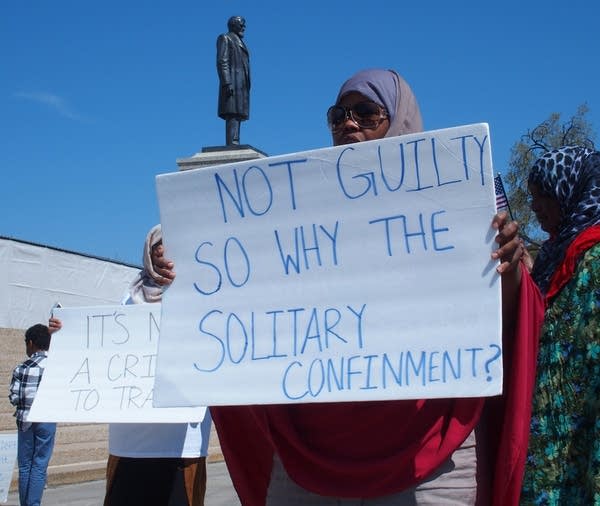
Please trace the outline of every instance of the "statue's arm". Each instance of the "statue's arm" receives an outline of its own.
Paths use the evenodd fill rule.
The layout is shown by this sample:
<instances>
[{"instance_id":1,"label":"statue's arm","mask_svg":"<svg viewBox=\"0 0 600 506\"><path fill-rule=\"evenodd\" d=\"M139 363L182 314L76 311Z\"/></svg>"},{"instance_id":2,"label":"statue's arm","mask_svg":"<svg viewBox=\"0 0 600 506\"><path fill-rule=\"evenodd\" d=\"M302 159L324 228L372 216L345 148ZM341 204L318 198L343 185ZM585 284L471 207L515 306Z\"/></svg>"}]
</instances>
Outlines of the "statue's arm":
<instances>
[{"instance_id":1,"label":"statue's arm","mask_svg":"<svg viewBox=\"0 0 600 506\"><path fill-rule=\"evenodd\" d=\"M226 34L221 34L217 40L217 69L220 81L222 86L231 85L230 52L230 41Z\"/></svg>"}]
</instances>

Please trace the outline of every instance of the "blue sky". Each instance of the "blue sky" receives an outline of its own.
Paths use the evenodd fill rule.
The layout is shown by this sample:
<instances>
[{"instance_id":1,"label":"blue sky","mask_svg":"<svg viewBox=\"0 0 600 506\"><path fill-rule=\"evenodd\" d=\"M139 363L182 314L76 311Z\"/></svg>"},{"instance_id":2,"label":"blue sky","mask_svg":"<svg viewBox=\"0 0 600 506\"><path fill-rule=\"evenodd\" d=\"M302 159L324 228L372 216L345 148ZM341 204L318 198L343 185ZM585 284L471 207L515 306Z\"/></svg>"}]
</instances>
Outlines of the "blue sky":
<instances>
[{"instance_id":1,"label":"blue sky","mask_svg":"<svg viewBox=\"0 0 600 506\"><path fill-rule=\"evenodd\" d=\"M588 117L597 131L600 127L599 71L596 56L600 46L599 7L596 2L547 0L490 2L460 1L368 2L328 0L295 2L206 0L165 2L117 1L16 0L0 2L0 165L5 182L0 203L0 235L138 264L145 232L158 220L154 176L177 170L176 159L191 156L203 147L224 144L224 122L216 116L218 80L215 68L215 42L231 15L243 15L247 21L246 41L251 53L252 84L250 120L242 124L241 140L273 156L331 145L324 112L334 100L339 85L356 70L372 67L391 67L404 76L416 93L427 130L480 122L489 122L495 171L505 171L511 146L524 132L557 111L569 118L584 101L591 109Z\"/></svg>"}]
</instances>

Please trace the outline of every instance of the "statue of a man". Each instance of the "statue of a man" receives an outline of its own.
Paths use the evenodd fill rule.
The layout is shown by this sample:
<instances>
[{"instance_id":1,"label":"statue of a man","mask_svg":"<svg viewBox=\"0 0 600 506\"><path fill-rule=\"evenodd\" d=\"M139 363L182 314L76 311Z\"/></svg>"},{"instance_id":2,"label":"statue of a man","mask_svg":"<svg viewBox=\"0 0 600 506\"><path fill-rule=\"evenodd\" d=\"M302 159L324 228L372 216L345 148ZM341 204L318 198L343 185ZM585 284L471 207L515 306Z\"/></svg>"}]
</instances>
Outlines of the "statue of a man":
<instances>
[{"instance_id":1,"label":"statue of a man","mask_svg":"<svg viewBox=\"0 0 600 506\"><path fill-rule=\"evenodd\" d=\"M249 52L243 40L245 28L245 19L239 16L233 16L228 21L228 33L219 35L217 42L217 70L220 82L218 109L218 116L226 120L226 145L239 145L240 131L240 122L248 119L249 113L250 72L249 61Z\"/></svg>"}]
</instances>

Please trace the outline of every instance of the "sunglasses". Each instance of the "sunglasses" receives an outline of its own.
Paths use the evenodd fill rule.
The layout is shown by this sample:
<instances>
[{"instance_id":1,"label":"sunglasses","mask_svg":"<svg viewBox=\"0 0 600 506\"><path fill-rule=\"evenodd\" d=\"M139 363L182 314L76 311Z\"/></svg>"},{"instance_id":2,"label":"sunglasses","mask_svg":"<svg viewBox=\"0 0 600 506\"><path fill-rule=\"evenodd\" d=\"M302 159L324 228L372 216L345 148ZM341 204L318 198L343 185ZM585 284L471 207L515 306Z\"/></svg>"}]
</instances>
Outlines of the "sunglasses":
<instances>
[{"instance_id":1,"label":"sunglasses","mask_svg":"<svg viewBox=\"0 0 600 506\"><path fill-rule=\"evenodd\" d=\"M388 113L385 108L374 102L370 101L363 101L355 104L349 107L345 107L341 105L335 105L330 107L327 112L327 119L329 127L333 132L341 129L348 117L362 129L376 129L384 119L388 118Z\"/></svg>"}]
</instances>

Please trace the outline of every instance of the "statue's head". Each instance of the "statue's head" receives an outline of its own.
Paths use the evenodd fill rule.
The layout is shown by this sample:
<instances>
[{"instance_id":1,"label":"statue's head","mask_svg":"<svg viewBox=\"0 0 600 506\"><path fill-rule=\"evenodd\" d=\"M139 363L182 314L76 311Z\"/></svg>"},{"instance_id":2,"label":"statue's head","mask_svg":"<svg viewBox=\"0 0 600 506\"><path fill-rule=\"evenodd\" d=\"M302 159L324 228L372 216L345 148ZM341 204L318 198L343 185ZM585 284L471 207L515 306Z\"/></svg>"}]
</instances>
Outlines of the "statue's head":
<instances>
[{"instance_id":1,"label":"statue's head","mask_svg":"<svg viewBox=\"0 0 600 506\"><path fill-rule=\"evenodd\" d=\"M229 18L227 25L230 32L231 31L242 37L244 33L245 29L245 19L240 16L233 16Z\"/></svg>"}]
</instances>

